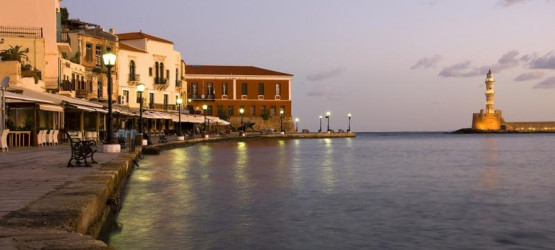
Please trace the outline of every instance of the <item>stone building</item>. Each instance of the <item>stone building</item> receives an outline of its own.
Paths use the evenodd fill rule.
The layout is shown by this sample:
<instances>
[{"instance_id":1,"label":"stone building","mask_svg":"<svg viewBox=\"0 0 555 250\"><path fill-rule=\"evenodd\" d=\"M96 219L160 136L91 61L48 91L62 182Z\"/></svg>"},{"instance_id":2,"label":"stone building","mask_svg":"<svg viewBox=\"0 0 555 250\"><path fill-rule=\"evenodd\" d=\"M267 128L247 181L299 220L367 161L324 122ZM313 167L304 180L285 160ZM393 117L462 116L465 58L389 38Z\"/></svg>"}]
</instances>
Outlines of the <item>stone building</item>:
<instances>
[{"instance_id":1,"label":"stone building","mask_svg":"<svg viewBox=\"0 0 555 250\"><path fill-rule=\"evenodd\" d=\"M293 75L251 66L225 66L203 65L186 65L185 69L189 103L187 107L190 113L203 114L202 106L207 105L206 114L230 120L232 126L237 127L241 125L240 109L244 109L243 121L255 123L254 128L258 130L271 129L279 130L281 126L280 111L284 112L283 126L285 131L291 131L295 129L293 124L291 112L292 108L291 93L291 82Z\"/></svg>"}]
</instances>

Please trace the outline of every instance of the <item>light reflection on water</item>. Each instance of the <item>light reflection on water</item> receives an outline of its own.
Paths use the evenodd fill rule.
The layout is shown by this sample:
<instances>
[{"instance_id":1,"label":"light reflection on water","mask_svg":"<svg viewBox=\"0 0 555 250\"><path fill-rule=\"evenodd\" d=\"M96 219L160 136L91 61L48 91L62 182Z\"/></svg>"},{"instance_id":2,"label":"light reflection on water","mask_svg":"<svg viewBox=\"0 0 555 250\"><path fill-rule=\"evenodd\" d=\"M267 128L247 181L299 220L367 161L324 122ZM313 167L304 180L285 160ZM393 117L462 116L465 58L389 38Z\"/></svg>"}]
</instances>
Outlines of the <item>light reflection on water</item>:
<instances>
[{"instance_id":1,"label":"light reflection on water","mask_svg":"<svg viewBox=\"0 0 555 250\"><path fill-rule=\"evenodd\" d=\"M109 245L119 249L512 249L548 249L555 245L555 194L553 146L555 142L555 135L474 135L410 134L360 134L354 139L260 140L205 144L165 151L158 156L146 156L129 180L120 214L117 219L123 228L111 233Z\"/></svg>"}]
</instances>

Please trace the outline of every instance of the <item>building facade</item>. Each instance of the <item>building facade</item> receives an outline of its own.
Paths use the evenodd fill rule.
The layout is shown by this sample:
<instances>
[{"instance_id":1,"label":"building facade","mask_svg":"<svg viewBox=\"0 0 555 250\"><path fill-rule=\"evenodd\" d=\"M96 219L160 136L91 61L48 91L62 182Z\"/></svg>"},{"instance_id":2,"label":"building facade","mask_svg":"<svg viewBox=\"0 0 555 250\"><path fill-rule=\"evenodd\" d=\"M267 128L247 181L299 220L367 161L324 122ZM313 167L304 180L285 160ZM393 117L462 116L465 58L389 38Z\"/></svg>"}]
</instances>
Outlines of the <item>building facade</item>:
<instances>
[{"instance_id":1,"label":"building facade","mask_svg":"<svg viewBox=\"0 0 555 250\"><path fill-rule=\"evenodd\" d=\"M128 33L118 34L121 49L117 59L118 71L119 100L121 104L127 104L130 108L139 109L139 94L136 87L140 83L145 84L145 90L142 94L144 108L154 110L173 111L177 110L176 102L179 97L186 96L186 90L183 86L184 72L180 52L174 50L174 46L173 42L141 32ZM183 105L187 105L184 97L184 101Z\"/></svg>"},{"instance_id":2,"label":"building facade","mask_svg":"<svg viewBox=\"0 0 555 250\"><path fill-rule=\"evenodd\" d=\"M291 91L291 82L293 75L251 66L225 66L203 65L185 65L185 77L187 84L187 97L190 102L187 108L190 113L203 114L217 116L223 119L229 120L233 127L241 127L241 119L244 122L255 123L254 128L258 130L273 129L278 131L282 128L286 131L294 130L291 112L292 108ZM202 106L207 105L207 110L203 111ZM280 111L283 111L283 119L280 118ZM240 109L244 110L243 116L239 113Z\"/></svg>"}]
</instances>

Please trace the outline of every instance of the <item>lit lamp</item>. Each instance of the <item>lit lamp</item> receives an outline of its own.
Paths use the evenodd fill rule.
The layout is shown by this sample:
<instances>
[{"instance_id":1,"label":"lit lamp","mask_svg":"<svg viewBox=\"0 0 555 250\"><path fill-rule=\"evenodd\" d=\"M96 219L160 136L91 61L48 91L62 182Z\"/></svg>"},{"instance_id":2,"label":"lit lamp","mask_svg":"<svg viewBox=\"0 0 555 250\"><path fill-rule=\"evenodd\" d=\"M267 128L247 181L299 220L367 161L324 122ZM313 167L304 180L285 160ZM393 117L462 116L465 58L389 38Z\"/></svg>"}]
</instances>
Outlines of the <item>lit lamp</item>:
<instances>
[{"instance_id":1,"label":"lit lamp","mask_svg":"<svg viewBox=\"0 0 555 250\"><path fill-rule=\"evenodd\" d=\"M351 113L348 113L348 128L347 132L350 132L351 131L350 127L351 121L351 115L352 117Z\"/></svg>"},{"instance_id":2,"label":"lit lamp","mask_svg":"<svg viewBox=\"0 0 555 250\"><path fill-rule=\"evenodd\" d=\"M107 88L108 96L108 112L106 121L107 123L107 130L106 128L107 133L105 142L103 146L104 152L114 153L118 153L121 149L120 145L114 142L113 132L112 115L112 87L111 68L115 65L116 61L116 56L113 52L108 52L102 56L104 64L108 69L107 73L108 79L108 90Z\"/></svg>"},{"instance_id":3,"label":"lit lamp","mask_svg":"<svg viewBox=\"0 0 555 250\"><path fill-rule=\"evenodd\" d=\"M299 118L297 118L299 117L295 118L295 131L298 132L298 126Z\"/></svg>"},{"instance_id":4,"label":"lit lamp","mask_svg":"<svg viewBox=\"0 0 555 250\"><path fill-rule=\"evenodd\" d=\"M280 132L283 133L284 133L283 126L284 110L280 110Z\"/></svg>"},{"instance_id":5,"label":"lit lamp","mask_svg":"<svg viewBox=\"0 0 555 250\"><path fill-rule=\"evenodd\" d=\"M321 132L322 130L322 120L323 116L321 114L319 117L320 125L320 127L318 132Z\"/></svg>"},{"instance_id":6,"label":"lit lamp","mask_svg":"<svg viewBox=\"0 0 555 250\"><path fill-rule=\"evenodd\" d=\"M194 110L192 103L192 99L190 98L189 97L188 101L187 105L188 104L190 114L194 114L195 113Z\"/></svg>"},{"instance_id":7,"label":"lit lamp","mask_svg":"<svg viewBox=\"0 0 555 250\"><path fill-rule=\"evenodd\" d=\"M205 103L202 107L204 116L204 123L205 127L204 128L206 134L207 131L207 119L206 114L207 110L207 106Z\"/></svg>"},{"instance_id":8,"label":"lit lamp","mask_svg":"<svg viewBox=\"0 0 555 250\"><path fill-rule=\"evenodd\" d=\"M243 122L244 108L241 107L239 110L240 115L242 132L245 132L245 129L243 125L245 124Z\"/></svg>"},{"instance_id":9,"label":"lit lamp","mask_svg":"<svg viewBox=\"0 0 555 250\"><path fill-rule=\"evenodd\" d=\"M145 86L143 83L139 83L136 88L136 89L139 94L139 101L140 105L139 116L139 134L142 139L143 136L143 121L142 117L143 109L143 101L142 94L145 90ZM141 138L142 144L142 145L146 145L146 144Z\"/></svg>"},{"instance_id":10,"label":"lit lamp","mask_svg":"<svg viewBox=\"0 0 555 250\"><path fill-rule=\"evenodd\" d=\"M329 122L331 114L330 112L326 112L327 124L327 132L330 132L329 126L330 122L330 120Z\"/></svg>"},{"instance_id":11,"label":"lit lamp","mask_svg":"<svg viewBox=\"0 0 555 250\"><path fill-rule=\"evenodd\" d=\"M177 140L181 140L180 141L184 140L184 137L181 132L181 107L183 100L182 98L178 98L176 101L178 108L178 119L177 136Z\"/></svg>"}]
</instances>

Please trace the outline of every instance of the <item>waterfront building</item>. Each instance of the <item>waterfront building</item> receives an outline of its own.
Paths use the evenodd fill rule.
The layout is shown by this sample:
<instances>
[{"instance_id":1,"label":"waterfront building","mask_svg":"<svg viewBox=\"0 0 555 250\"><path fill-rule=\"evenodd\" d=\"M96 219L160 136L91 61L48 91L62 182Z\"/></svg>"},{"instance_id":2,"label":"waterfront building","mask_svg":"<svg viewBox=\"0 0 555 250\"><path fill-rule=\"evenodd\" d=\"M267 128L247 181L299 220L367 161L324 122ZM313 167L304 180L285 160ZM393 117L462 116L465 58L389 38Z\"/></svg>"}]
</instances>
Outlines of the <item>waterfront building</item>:
<instances>
[{"instance_id":1,"label":"waterfront building","mask_svg":"<svg viewBox=\"0 0 555 250\"><path fill-rule=\"evenodd\" d=\"M119 95L118 99L120 104L127 105L130 109L138 110L140 103L139 94L137 91L137 85L142 82L145 86L145 90L142 94L143 98L143 107L148 111L159 111L163 113L173 113L177 114L177 99L186 95L186 88L183 88L184 76L184 65L181 59L181 53L174 49L174 42L139 31L140 32L135 32L118 34L120 48L117 59L118 69L118 89ZM173 129L173 122L169 119L174 116L165 116L166 119L154 119L155 122L150 121L147 127L151 130L160 130ZM184 97L184 103L181 105L186 105L186 101Z\"/></svg>"},{"instance_id":2,"label":"waterfront building","mask_svg":"<svg viewBox=\"0 0 555 250\"><path fill-rule=\"evenodd\" d=\"M117 38L113 29L108 32L103 29L99 25L83 22L79 20L68 20L64 25L64 29L61 36L70 44L71 50L69 53L62 52L62 58L73 63L82 65L85 69L84 75L72 72L71 78L62 75L60 81L59 90L61 94L68 94L74 97L104 102L108 99L107 86L108 79L107 68L103 64L102 55L108 52L118 54L118 45ZM113 69L112 78L114 92L112 94L112 99L117 100L117 70L120 65L116 64ZM67 67L67 63L61 67Z\"/></svg>"},{"instance_id":3,"label":"waterfront building","mask_svg":"<svg viewBox=\"0 0 555 250\"><path fill-rule=\"evenodd\" d=\"M502 111L494 109L495 101L495 80L491 71L491 69L487 74L485 82L486 88L485 94L486 98L486 110L480 110L480 113L473 113L472 129L483 131L506 131L529 132L555 132L555 122L548 121L526 122L506 122L502 115Z\"/></svg>"},{"instance_id":4,"label":"waterfront building","mask_svg":"<svg viewBox=\"0 0 555 250\"><path fill-rule=\"evenodd\" d=\"M69 49L68 44L63 42L61 38L60 15L60 0L20 0L16 1L2 1L2 9L4 10L0 16L0 50L3 50L20 45L22 50L27 51L27 57L21 62L24 66L19 78L12 78L11 84L18 85L38 90L51 87L57 87L58 83L58 74L60 66L59 59L59 51Z\"/></svg>"},{"instance_id":5,"label":"waterfront building","mask_svg":"<svg viewBox=\"0 0 555 250\"><path fill-rule=\"evenodd\" d=\"M279 131L281 126L280 111L283 111L283 127L285 131L294 131L294 126L291 113L292 104L291 93L291 80L294 75L251 66L227 66L205 65L185 65L185 76L188 92L187 98L191 101L187 107L190 113L203 114L202 106L207 105L206 115L217 116L222 119L229 120L233 127L241 126L241 121L255 124L254 128L258 130L272 129ZM240 108L245 111L241 120Z\"/></svg>"}]
</instances>

